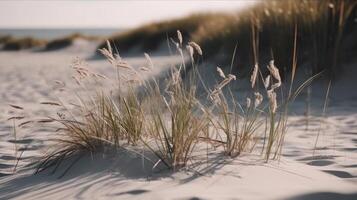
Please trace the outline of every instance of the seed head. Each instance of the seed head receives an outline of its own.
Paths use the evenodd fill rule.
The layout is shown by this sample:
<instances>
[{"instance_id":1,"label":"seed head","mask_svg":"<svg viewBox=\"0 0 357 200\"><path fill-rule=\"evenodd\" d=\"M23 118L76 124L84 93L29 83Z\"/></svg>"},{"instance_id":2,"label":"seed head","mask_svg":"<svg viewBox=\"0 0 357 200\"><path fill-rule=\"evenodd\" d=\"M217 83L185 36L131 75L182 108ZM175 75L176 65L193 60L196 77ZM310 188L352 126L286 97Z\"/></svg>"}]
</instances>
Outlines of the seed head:
<instances>
[{"instance_id":1,"label":"seed head","mask_svg":"<svg viewBox=\"0 0 357 200\"><path fill-rule=\"evenodd\" d=\"M189 42L188 44L193 47L198 54L202 56L203 54L201 47L196 43L194 42Z\"/></svg>"},{"instance_id":2,"label":"seed head","mask_svg":"<svg viewBox=\"0 0 357 200\"><path fill-rule=\"evenodd\" d=\"M280 75L279 70L274 64L274 60L271 60L269 63L269 65L267 67L270 72L271 75L279 82L281 82L281 78Z\"/></svg>"},{"instance_id":3,"label":"seed head","mask_svg":"<svg viewBox=\"0 0 357 200\"><path fill-rule=\"evenodd\" d=\"M246 104L247 108L250 108L251 104L251 99L248 97L246 100Z\"/></svg>"},{"instance_id":4,"label":"seed head","mask_svg":"<svg viewBox=\"0 0 357 200\"><path fill-rule=\"evenodd\" d=\"M226 77L224 73L220 67L217 67L217 72L220 74L218 75L225 79Z\"/></svg>"},{"instance_id":5,"label":"seed head","mask_svg":"<svg viewBox=\"0 0 357 200\"><path fill-rule=\"evenodd\" d=\"M182 45L183 42L183 38L181 32L178 30L177 29L177 34L180 45Z\"/></svg>"},{"instance_id":6,"label":"seed head","mask_svg":"<svg viewBox=\"0 0 357 200\"><path fill-rule=\"evenodd\" d=\"M255 97L254 107L256 108L262 103L263 99L263 96L258 92L256 92L254 93Z\"/></svg>"},{"instance_id":7,"label":"seed head","mask_svg":"<svg viewBox=\"0 0 357 200\"><path fill-rule=\"evenodd\" d=\"M151 59L149 55L150 54L144 53L144 55L146 59L148 68L151 69L153 69L153 64Z\"/></svg>"}]
</instances>

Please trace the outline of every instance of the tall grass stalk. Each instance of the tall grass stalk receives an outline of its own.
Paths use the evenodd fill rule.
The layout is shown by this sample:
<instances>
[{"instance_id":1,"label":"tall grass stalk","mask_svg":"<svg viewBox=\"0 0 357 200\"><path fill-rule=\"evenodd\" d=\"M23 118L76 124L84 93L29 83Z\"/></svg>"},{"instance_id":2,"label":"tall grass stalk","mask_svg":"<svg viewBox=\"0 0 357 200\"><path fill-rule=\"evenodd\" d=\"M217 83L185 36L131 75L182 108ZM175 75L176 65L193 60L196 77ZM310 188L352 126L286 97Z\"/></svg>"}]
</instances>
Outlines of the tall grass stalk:
<instances>
[{"instance_id":1,"label":"tall grass stalk","mask_svg":"<svg viewBox=\"0 0 357 200\"><path fill-rule=\"evenodd\" d=\"M326 116L326 112L328 105L328 98L330 93L331 83L331 79L328 84L327 90L326 92L324 104L323 109L322 116L320 120L319 126L317 134L314 145L313 152L313 156L314 156L316 151L319 138L320 134L322 128L323 120L325 120Z\"/></svg>"},{"instance_id":2,"label":"tall grass stalk","mask_svg":"<svg viewBox=\"0 0 357 200\"><path fill-rule=\"evenodd\" d=\"M164 95L159 95L162 99L161 101L166 107L168 113L159 109L155 106L150 109L150 113L151 117L148 124L148 134L153 137L154 142L146 141L144 142L159 158L166 166L175 170L185 166L187 163L198 141L198 137L204 134L204 129L208 126L208 122L205 116L197 112L199 111L200 106L196 97L194 88L186 89L180 84L181 80L177 80L180 82L176 82L171 85L168 90L169 95L167 99Z\"/></svg>"}]
</instances>

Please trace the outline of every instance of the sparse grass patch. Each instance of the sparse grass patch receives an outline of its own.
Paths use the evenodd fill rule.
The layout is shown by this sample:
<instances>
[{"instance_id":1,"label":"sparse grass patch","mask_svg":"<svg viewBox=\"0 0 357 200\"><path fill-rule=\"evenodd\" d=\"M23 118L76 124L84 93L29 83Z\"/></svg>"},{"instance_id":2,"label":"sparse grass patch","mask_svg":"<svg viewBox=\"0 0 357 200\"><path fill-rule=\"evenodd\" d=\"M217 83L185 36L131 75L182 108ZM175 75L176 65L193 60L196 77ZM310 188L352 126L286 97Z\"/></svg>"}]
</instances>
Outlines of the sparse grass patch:
<instances>
[{"instance_id":1,"label":"sparse grass patch","mask_svg":"<svg viewBox=\"0 0 357 200\"><path fill-rule=\"evenodd\" d=\"M47 43L44 50L50 51L65 48L73 44L73 41L77 39L82 39L92 41L100 40L100 38L98 37L91 36L87 36L77 33L76 33L65 37L57 39L52 40Z\"/></svg>"},{"instance_id":2,"label":"sparse grass patch","mask_svg":"<svg viewBox=\"0 0 357 200\"><path fill-rule=\"evenodd\" d=\"M26 49L37 47L41 47L45 45L46 43L46 41L32 38L26 37L28 38L21 38L17 39L15 38L11 38L5 41L4 43L3 50L7 50L12 51Z\"/></svg>"}]
</instances>

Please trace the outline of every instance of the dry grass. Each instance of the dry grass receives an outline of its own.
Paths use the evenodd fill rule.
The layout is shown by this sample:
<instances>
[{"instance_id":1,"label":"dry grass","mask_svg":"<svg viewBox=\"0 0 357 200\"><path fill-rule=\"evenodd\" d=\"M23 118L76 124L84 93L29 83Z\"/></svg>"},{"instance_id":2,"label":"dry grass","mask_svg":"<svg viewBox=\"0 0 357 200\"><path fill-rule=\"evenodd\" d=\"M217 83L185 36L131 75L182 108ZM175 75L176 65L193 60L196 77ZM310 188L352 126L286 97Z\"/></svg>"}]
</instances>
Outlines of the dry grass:
<instances>
[{"instance_id":1,"label":"dry grass","mask_svg":"<svg viewBox=\"0 0 357 200\"><path fill-rule=\"evenodd\" d=\"M222 13L195 15L179 19L150 24L129 31L110 38L113 43L125 51L129 50L134 47L142 45L142 51L151 51L156 49L169 37L173 37L177 29L182 30L185 38L196 41L205 50L204 59L217 62L222 65L229 64L231 53L238 43L234 69L236 71L247 73L247 66L254 66L256 60L266 63L273 59L280 68L283 79L289 70L292 62L292 53L294 49L294 38L297 32L296 38L298 59L296 62L305 62L310 64L314 74L324 70L332 75L337 72L337 63L342 62L338 58L344 44L344 36L352 33L355 13L357 2L352 0L300 1L291 0L281 1L261 1L254 7L236 14L226 14ZM344 30L347 23L349 31ZM106 44L104 42L100 47Z\"/></svg>"},{"instance_id":2,"label":"dry grass","mask_svg":"<svg viewBox=\"0 0 357 200\"><path fill-rule=\"evenodd\" d=\"M149 149L153 150L155 153L166 166L175 170L180 168L186 166L197 143L199 136L204 135L204 130L208 125L208 121L204 114L200 110L201 106L196 98L196 93L194 87L187 88L183 87L182 81L178 76L173 74L172 77L178 77L178 79L172 79L169 86L164 94L156 93L156 99L162 99L155 104L154 101L148 114L150 115L147 132L152 138L144 142ZM167 105L162 109L158 109L161 105Z\"/></svg>"},{"instance_id":3,"label":"dry grass","mask_svg":"<svg viewBox=\"0 0 357 200\"><path fill-rule=\"evenodd\" d=\"M114 53L111 44L107 41L107 48L99 49L112 65L118 76L116 80L112 80L114 84L115 95L101 87L94 93L88 90L88 97L84 98L77 97L78 101L74 108L68 108L64 102L42 102L42 104L59 107L62 111L57 113L58 118L44 118L36 123L54 123L61 135L57 140L58 144L51 153L45 156L38 168L38 172L53 166L55 171L65 158L84 151L93 153L106 151L109 147L130 149L134 146L139 145L157 156L157 160L151 160L154 168L161 163L171 169L176 170L187 167L196 152L196 147L205 144L212 144L216 147L222 146L225 155L232 157L238 156L245 152L250 152L258 150L263 153L266 161L278 158L281 153L288 124L288 111L289 103L294 100L299 93L316 78L319 74L310 78L293 92L291 83L288 96L279 98L278 90L283 83L279 71L272 59L267 66L268 75L263 78L261 69L258 64L253 66L251 78L252 93L247 97L247 105L243 106L232 92L227 93L223 89L236 80L235 76L231 74L225 74L222 69L217 68L217 74L223 79L211 89L207 89L207 99L200 101L196 89L198 83L204 84L193 58L204 54L198 43L190 42L185 45L181 32L177 31L178 40L171 39L175 46L178 53L182 58L182 62L171 70L164 84L159 84L158 79L148 80L142 78L142 74L153 68L149 54L145 54L149 66L137 70L118 55ZM109 80L105 76L89 70L83 62L77 59L72 66L75 73L74 77L77 83L85 89L89 79L94 80L97 85L100 80ZM181 73L187 69L186 55L192 60L192 70L184 82ZM259 84L264 85L265 94L258 93ZM22 109L22 107L11 105L14 109ZM294 81L294 72L290 81ZM259 83L259 74L262 81ZM185 53L183 47L189 52ZM123 70L120 74L118 69ZM125 76L120 75L123 71ZM139 87L142 91L138 92Z\"/></svg>"},{"instance_id":4,"label":"dry grass","mask_svg":"<svg viewBox=\"0 0 357 200\"><path fill-rule=\"evenodd\" d=\"M140 78L139 72L114 53L108 41L108 47L101 50L115 69L120 68L127 71L127 76L122 79L114 80L118 84L128 84L125 90L115 88L118 96L109 95L106 90L100 89L95 96L84 99L80 98L74 109L68 109L63 103L53 102L42 102L47 105L61 107L65 112L58 113L58 118L51 118L38 121L40 123L50 123L55 122L59 125L58 130L63 135L57 139L58 145L53 152L46 156L38 167L39 172L52 166L56 169L66 157L84 151L93 152L101 152L110 147L120 147L129 148L133 145L140 145L145 147L158 157L154 167L161 163L174 170L187 166L198 145L208 142L216 142L223 146L225 154L231 157L239 156L243 152L253 151L256 146L258 136L263 136L260 127L269 120L264 120L264 115L270 116L270 128L266 153L268 161L273 145L277 149L282 146L281 138L285 133L285 129L280 128L282 123L275 124L275 115L278 114L275 90L282 85L278 70L271 61L268 67L272 77L266 91L269 99L269 111L264 110L265 106L260 108L264 98L259 92L254 92L254 105L250 103L244 109L235 99L234 95L230 94L233 104L229 103L222 89L237 78L231 74L226 75L223 71L218 68L218 73L223 79L211 91L207 100L212 102L207 105L198 100L196 92L197 81L202 81L196 71L189 76L189 80L185 82L181 79L181 72L186 69L185 57L177 68L173 68L166 83L162 89L156 81L148 82ZM85 79L97 78L106 79L106 77L91 71L77 61L72 66L76 73L75 77L79 85L85 85ZM193 48L195 54L202 55L202 49L195 43L191 42L187 44ZM177 51L184 57L180 35L178 33ZM252 82L253 88L259 69L256 65L253 71ZM138 86L144 87L146 97L136 91ZM151 60L146 54L149 65ZM285 113L283 108L279 113ZM213 130L217 135L212 135ZM192 59L192 64L196 67ZM218 137L222 140L214 139Z\"/></svg>"},{"instance_id":5,"label":"dry grass","mask_svg":"<svg viewBox=\"0 0 357 200\"><path fill-rule=\"evenodd\" d=\"M57 140L61 146L47 156L39 167L38 172L51 166L58 166L66 156L83 151L95 152L103 150L107 146L121 147L140 144L144 145L156 155L162 163L168 167L176 170L186 165L202 131L207 125L208 120L198 115L199 105L194 88L192 84L187 88L182 81L180 75L180 70L184 70L184 60L178 69L174 69L167 83L165 88L156 88L158 84L153 87L142 79L140 73L113 52L109 41L107 48L100 50L108 59L115 69L120 68L126 71L127 76L112 81L119 85L124 84L128 87L124 90L115 88L118 96L116 97L108 95L104 89L97 93L90 101L79 98L78 106L72 111L61 105L68 114L60 115L58 119L50 118L49 121L61 124L58 130L64 134L63 138ZM86 83L82 80L92 77L104 77L97 74L80 65L82 62L77 62L72 66L76 73L75 79L80 86ZM148 96L143 97L135 90L139 86L144 86ZM151 60L147 54L148 64L152 64ZM58 104L45 102L46 104L58 106Z\"/></svg>"},{"instance_id":6,"label":"dry grass","mask_svg":"<svg viewBox=\"0 0 357 200\"><path fill-rule=\"evenodd\" d=\"M256 138L258 130L264 123L261 118L262 112L256 107L251 104L249 98L247 104L246 109L241 111L242 107L240 104L233 99L231 104L226 100L224 95L221 93L218 98L219 98L214 105L215 109L217 109L216 114L211 113L211 122L215 128L219 133L223 133L223 136L219 137L223 139L219 142L222 143L225 150L225 154L231 157L236 157L240 155L244 152L248 152L252 151L255 146L256 142Z\"/></svg>"}]
</instances>

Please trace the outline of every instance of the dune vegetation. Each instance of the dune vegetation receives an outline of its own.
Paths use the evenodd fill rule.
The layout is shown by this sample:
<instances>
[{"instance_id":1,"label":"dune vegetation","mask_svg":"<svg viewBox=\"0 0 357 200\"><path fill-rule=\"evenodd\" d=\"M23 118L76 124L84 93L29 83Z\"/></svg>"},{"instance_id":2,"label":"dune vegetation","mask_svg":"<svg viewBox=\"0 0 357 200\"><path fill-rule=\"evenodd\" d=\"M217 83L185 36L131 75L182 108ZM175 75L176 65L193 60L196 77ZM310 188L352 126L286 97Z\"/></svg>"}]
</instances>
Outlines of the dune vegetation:
<instances>
[{"instance_id":1,"label":"dune vegetation","mask_svg":"<svg viewBox=\"0 0 357 200\"><path fill-rule=\"evenodd\" d=\"M17 38L10 36L0 36L0 45L2 45L2 50L7 50L14 51L18 50L36 48L40 48L44 51L49 51L58 50L71 46L75 40L80 39L86 40L89 41L99 41L103 38L93 36L89 36L78 33L74 33L65 37L51 40L40 39L29 37Z\"/></svg>"},{"instance_id":2,"label":"dune vegetation","mask_svg":"<svg viewBox=\"0 0 357 200\"><path fill-rule=\"evenodd\" d=\"M36 121L40 123L51 123L61 135L57 140L58 144L49 154L45 155L38 167L38 172L54 166L56 170L67 157L85 152L95 153L105 151L111 148L123 148L141 155L155 167L162 165L173 170L189 167L200 154L202 146L206 147L207 154L220 152L227 158L234 158L243 154L259 153L266 162L280 157L288 127L289 107L302 90L323 73L334 72L345 26L357 3L353 1L324 1L320 3L313 1L267 1L238 15L222 14L195 15L183 19L148 25L125 33L107 42L98 50L113 67L113 73L118 75L114 81L101 74L88 69L81 61L71 65L75 73L73 77L77 84L88 91L88 98L77 97L78 101L69 108L67 102L43 102L46 104L60 107L56 117L51 117ZM165 80L158 77L142 78L154 68L149 55L145 54L148 63L137 70L118 54L117 49L127 51L136 44L143 44L143 50L153 50L164 40L172 44L174 54L183 59L166 73ZM251 89L243 102L239 101L236 94L230 89L230 85L237 79L233 70L217 67L215 72L219 78L217 83L213 86L206 85L198 69L203 59L224 59L221 49L238 57L228 59L230 67L247 65L253 67L245 70L249 72ZM299 86L293 85L298 64L300 59L305 59L312 64L313 71L310 77ZM95 92L85 85L91 81L100 86L101 81L110 81L112 88L102 87L96 88ZM152 159L134 150L137 146L157 157ZM198 85L203 85L204 91L198 93ZM20 126L34 121L21 121ZM209 157L202 156L209 162Z\"/></svg>"},{"instance_id":3,"label":"dune vegetation","mask_svg":"<svg viewBox=\"0 0 357 200\"><path fill-rule=\"evenodd\" d=\"M57 50L65 48L71 46L76 39L81 39L85 40L92 41L100 40L102 38L98 37L90 36L83 35L79 33L75 33L65 37L52 40L47 43L44 50L47 51Z\"/></svg>"},{"instance_id":4,"label":"dune vegetation","mask_svg":"<svg viewBox=\"0 0 357 200\"><path fill-rule=\"evenodd\" d=\"M12 37L8 35L0 35L0 45L3 44L12 39Z\"/></svg>"},{"instance_id":5,"label":"dune vegetation","mask_svg":"<svg viewBox=\"0 0 357 200\"><path fill-rule=\"evenodd\" d=\"M229 65L232 53L236 46L235 64L241 67L234 67L235 70L243 70L248 76L249 68L259 61L264 62L274 59L277 65L281 67L283 79L293 61L291 53L294 48L294 42L297 44L298 62L304 62L310 64L313 72L318 72L322 70L328 70L331 76L337 72L336 67L337 63L341 61L341 52L356 51L356 45L351 49L349 43L356 43L356 40L345 41L346 36L351 36L356 33L355 22L357 1L351 0L307 1L309 0L298 1L293 0L277 1L270 1L263 1L252 8L234 13L225 13L197 14L178 19L148 24L111 37L110 41L124 52L138 47L143 51L151 51L156 50L169 38L174 36L176 30L181 30L186 39L195 41L206 51L202 58L207 61ZM106 43L102 43L98 48L103 48ZM294 40L295 32L298 37Z\"/></svg>"},{"instance_id":6,"label":"dune vegetation","mask_svg":"<svg viewBox=\"0 0 357 200\"><path fill-rule=\"evenodd\" d=\"M224 72L219 66L216 72L220 79L216 85L202 93L197 93L197 86L199 82L205 84L197 70L196 57L201 57L204 52L198 44L194 42L185 43L181 32L177 31L177 39L170 39L176 47L175 52L182 57L182 62L167 72L167 77L162 84L160 78L144 79L143 74L150 72L153 68L151 58L146 53L147 65L137 70L115 53L109 41L106 48L99 49L112 66L114 71L120 69L125 76L118 76L116 80L109 80L114 83L112 88L99 88L93 96L93 91L87 90L89 97L80 98L73 109L69 109L64 102L44 102L45 104L61 107L56 117L52 117L40 120L39 123L53 123L61 135L56 146L51 153L45 156L38 168L38 172L54 166L58 167L69 156L80 155L84 152L96 153L118 148L123 148L133 152L137 146L157 157L155 159L150 158L136 151L154 167L164 166L175 171L186 167L195 162L193 158L201 151L202 146L212 146L205 151L221 152L228 158L234 158L243 154L252 152L261 154L266 161L279 158L288 124L288 112L289 104L318 74L310 78L293 92L291 86L288 96L278 92L283 83L279 71L273 60L266 64L268 73L265 77L261 76L263 67L256 65L251 73L251 91L244 102L239 102L228 86L237 79L235 75ZM80 64L83 62L76 62L73 67L77 84L85 88L89 81L93 81L98 84L102 80L108 81L107 77L91 70ZM187 72L188 76L184 80L181 75L186 69L195 69ZM261 93L256 90L262 87L266 89ZM191 60L191 68L186 63L187 59ZM202 100L202 96L208 97Z\"/></svg>"},{"instance_id":7,"label":"dune vegetation","mask_svg":"<svg viewBox=\"0 0 357 200\"><path fill-rule=\"evenodd\" d=\"M5 41L4 41L2 49L4 50L8 50L13 51L24 49L28 49L36 47L42 47L47 43L45 42L47 41L38 39L27 37L23 38L10 38Z\"/></svg>"}]
</instances>

